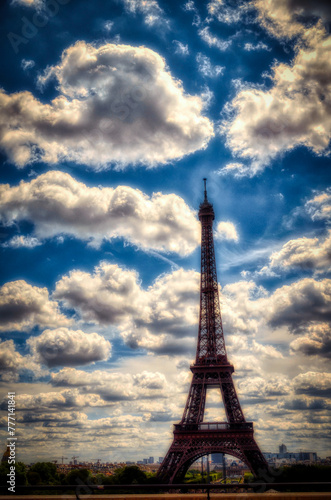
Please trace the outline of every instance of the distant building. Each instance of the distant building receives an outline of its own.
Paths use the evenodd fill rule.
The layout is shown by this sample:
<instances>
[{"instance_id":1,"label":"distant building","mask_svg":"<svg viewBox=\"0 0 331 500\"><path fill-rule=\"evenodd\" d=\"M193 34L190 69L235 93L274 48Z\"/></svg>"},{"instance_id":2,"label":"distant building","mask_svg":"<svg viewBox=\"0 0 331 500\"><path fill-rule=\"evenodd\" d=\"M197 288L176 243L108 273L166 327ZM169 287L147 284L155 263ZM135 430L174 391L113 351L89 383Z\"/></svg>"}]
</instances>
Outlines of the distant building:
<instances>
[{"instance_id":1,"label":"distant building","mask_svg":"<svg viewBox=\"0 0 331 500\"><path fill-rule=\"evenodd\" d=\"M283 444L282 443L279 447L279 453L282 454L287 452L287 447Z\"/></svg>"},{"instance_id":2,"label":"distant building","mask_svg":"<svg viewBox=\"0 0 331 500\"><path fill-rule=\"evenodd\" d=\"M143 459L143 464L148 464L148 459L146 458Z\"/></svg>"},{"instance_id":3,"label":"distant building","mask_svg":"<svg viewBox=\"0 0 331 500\"><path fill-rule=\"evenodd\" d=\"M149 457L148 462L149 464L153 464L154 462L154 457L150 456L152 457Z\"/></svg>"},{"instance_id":4,"label":"distant building","mask_svg":"<svg viewBox=\"0 0 331 500\"><path fill-rule=\"evenodd\" d=\"M263 453L263 454L267 461L271 462L275 462L277 460L284 460L292 462L298 462L302 461L317 462L317 454L314 452L288 452L285 445L281 445L279 448L279 453ZM280 451L285 449L287 451Z\"/></svg>"},{"instance_id":5,"label":"distant building","mask_svg":"<svg viewBox=\"0 0 331 500\"><path fill-rule=\"evenodd\" d=\"M158 461L161 465L162 461L163 463L164 457L159 457Z\"/></svg>"}]
</instances>

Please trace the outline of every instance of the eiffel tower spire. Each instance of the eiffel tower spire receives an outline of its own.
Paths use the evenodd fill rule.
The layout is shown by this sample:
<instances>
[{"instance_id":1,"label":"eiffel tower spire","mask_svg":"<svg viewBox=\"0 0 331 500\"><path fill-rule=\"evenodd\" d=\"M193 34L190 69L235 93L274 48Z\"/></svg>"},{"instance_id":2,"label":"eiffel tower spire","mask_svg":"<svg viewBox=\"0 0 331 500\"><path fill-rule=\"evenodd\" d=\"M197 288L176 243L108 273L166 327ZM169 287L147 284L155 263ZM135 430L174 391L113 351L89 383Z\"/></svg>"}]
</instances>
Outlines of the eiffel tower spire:
<instances>
[{"instance_id":1,"label":"eiffel tower spire","mask_svg":"<svg viewBox=\"0 0 331 500\"><path fill-rule=\"evenodd\" d=\"M253 436L253 422L246 422L232 379L233 365L228 362L223 332L219 296L213 235L213 222L215 217L213 206L208 200L207 194L206 179L204 179L204 199L199 208L199 219L201 223L201 262L200 307L198 338L195 362L190 366L193 376L182 419L179 424L175 424L174 440L158 472L160 480L166 482L178 482L183 479L187 470L192 463L200 457L210 453L227 453L240 459L248 465L255 476L269 468ZM211 387L216 387L220 389L227 418L227 422L203 422L207 389Z\"/></svg>"}]
</instances>

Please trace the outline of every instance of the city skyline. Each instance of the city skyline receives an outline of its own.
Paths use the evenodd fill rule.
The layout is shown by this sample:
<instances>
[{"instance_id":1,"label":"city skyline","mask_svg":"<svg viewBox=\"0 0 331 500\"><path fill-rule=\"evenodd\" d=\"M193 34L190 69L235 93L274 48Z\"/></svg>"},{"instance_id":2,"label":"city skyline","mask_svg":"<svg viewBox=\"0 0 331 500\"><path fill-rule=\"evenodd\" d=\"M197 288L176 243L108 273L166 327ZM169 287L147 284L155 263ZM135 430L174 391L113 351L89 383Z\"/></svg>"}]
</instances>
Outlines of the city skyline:
<instances>
[{"instance_id":1,"label":"city skyline","mask_svg":"<svg viewBox=\"0 0 331 500\"><path fill-rule=\"evenodd\" d=\"M330 216L331 212L330 164L330 3L321 1L309 6L302 0L205 1L115 0L108 3L67 0L9 0L1 5L3 71L0 90L1 220L0 358L2 362L1 400L4 410L8 391L16 392L17 457L26 462L76 455L83 461L98 456L105 462L164 456L172 440L172 425L180 420L191 380L189 366L195 356L198 328L200 261L200 227L197 214L203 195L202 178L208 177L208 197L215 208L215 248L225 341L230 362L235 366L234 381L246 419L254 422L255 437L263 453L276 451L280 443L287 443L291 451L315 451L320 457L330 456L331 358ZM211 389L207 396L207 419L225 421L220 395Z\"/></svg>"}]
</instances>

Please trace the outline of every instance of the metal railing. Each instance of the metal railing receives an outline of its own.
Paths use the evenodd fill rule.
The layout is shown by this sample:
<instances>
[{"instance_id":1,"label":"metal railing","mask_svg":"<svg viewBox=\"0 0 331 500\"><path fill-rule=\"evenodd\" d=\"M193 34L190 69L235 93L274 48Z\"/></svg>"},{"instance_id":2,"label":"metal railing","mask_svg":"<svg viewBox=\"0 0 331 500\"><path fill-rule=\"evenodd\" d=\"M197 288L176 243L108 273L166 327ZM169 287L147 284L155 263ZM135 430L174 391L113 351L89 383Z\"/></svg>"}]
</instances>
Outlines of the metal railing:
<instances>
[{"instance_id":1,"label":"metal railing","mask_svg":"<svg viewBox=\"0 0 331 500\"><path fill-rule=\"evenodd\" d=\"M227 423L229 422L205 422L207 423L194 424L188 423L184 424L178 423L180 424L174 424L174 429L180 431L184 430L192 431L197 430L195 431L206 430L249 430L253 429L253 423L251 422Z\"/></svg>"}]
</instances>

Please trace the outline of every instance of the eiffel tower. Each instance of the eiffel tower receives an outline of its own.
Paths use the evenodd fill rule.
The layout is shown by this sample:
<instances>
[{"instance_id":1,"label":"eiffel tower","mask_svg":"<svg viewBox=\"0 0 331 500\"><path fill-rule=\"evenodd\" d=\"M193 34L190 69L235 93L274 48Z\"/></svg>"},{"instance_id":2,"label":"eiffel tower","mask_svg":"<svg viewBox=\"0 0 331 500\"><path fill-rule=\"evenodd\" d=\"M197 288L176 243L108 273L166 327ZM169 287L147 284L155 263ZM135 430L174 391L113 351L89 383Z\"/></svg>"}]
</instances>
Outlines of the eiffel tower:
<instances>
[{"instance_id":1,"label":"eiffel tower","mask_svg":"<svg viewBox=\"0 0 331 500\"><path fill-rule=\"evenodd\" d=\"M213 453L225 453L233 456L243 461L250 469L255 476L264 475L268 470L268 466L254 438L253 422L246 422L232 379L234 368L227 358L221 317L213 236L213 226L214 214L213 205L207 200L206 179L204 179L204 202L200 204L199 215L202 230L201 239L201 265L200 310L198 339L195 363L190 368L193 374L192 381L182 419L179 424L174 424L174 436L173 441L158 471L158 477L161 482L168 483L178 483L182 481L190 465L202 456ZM207 388L216 387L220 389L227 418L227 422L203 422Z\"/></svg>"}]
</instances>

